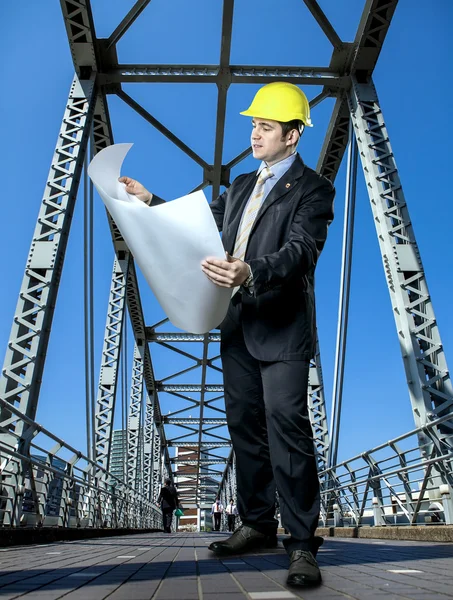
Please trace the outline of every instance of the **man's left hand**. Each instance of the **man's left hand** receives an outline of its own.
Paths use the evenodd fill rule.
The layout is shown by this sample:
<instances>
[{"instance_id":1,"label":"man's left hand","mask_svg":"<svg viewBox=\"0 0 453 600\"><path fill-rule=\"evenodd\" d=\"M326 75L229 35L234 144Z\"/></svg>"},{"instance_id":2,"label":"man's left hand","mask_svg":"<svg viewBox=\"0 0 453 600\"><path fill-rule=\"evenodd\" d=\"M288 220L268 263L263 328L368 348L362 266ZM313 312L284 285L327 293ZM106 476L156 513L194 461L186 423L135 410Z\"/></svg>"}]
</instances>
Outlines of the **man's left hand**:
<instances>
[{"instance_id":1,"label":"man's left hand","mask_svg":"<svg viewBox=\"0 0 453 600\"><path fill-rule=\"evenodd\" d=\"M210 257L201 262L202 270L213 283L221 287L232 288L242 285L249 276L250 273L248 265L244 262L240 260L230 256L226 253L227 258L224 260Z\"/></svg>"}]
</instances>

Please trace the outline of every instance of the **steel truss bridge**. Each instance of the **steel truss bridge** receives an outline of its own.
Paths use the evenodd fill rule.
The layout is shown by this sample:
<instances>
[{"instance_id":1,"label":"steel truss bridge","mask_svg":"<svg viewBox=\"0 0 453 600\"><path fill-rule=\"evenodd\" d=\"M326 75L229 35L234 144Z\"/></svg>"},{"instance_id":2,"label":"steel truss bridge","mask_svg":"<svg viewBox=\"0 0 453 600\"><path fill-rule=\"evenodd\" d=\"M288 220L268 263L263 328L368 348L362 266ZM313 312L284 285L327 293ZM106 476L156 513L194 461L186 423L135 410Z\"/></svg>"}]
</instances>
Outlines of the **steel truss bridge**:
<instances>
[{"instance_id":1,"label":"steel truss bridge","mask_svg":"<svg viewBox=\"0 0 453 600\"><path fill-rule=\"evenodd\" d=\"M89 0L60 0L75 71L48 176L20 290L0 382L1 521L3 526L48 525L91 527L158 527L162 520L155 503L163 476L185 475L179 491L184 504L203 509L219 493L224 501L235 494L235 462L226 428L217 332L200 335L168 332L167 321L146 323L133 258L113 221L107 214L115 253L99 378L87 377L87 451L74 448L35 421L46 354L74 207L81 179L89 157L114 142L107 99L114 94L200 166L200 183L195 190L211 187L213 198L230 182L230 170L251 153L249 147L226 164L223 155L227 96L230 86L283 80L306 87L323 86L320 94L311 98L312 108L331 97L336 100L316 170L334 182L345 153L348 166L333 412L328 429L319 345L311 363L308 398L322 485L322 520L324 524L376 525L423 522L436 503L439 521L452 524L453 388L417 244L373 78L373 73L398 0L367 0L354 42L342 41L316 0L302 0L333 47L328 66L297 66L233 65L230 61L234 0L224 0L218 65L156 64L119 64L116 44L151 1L138 0L107 39L97 39ZM415 423L413 431L337 465L337 454L347 327L356 177L359 159L365 179L401 350ZM217 112L213 164L208 163L123 90L123 83L214 83L217 87ZM125 316L128 312L135 340L128 408L124 478L111 473L113 418L124 351ZM194 365L159 381L153 367L153 353L158 346L186 358ZM161 401L163 392L180 400L185 407L165 417ZM90 300L86 295L85 314L87 355L93 352L90 340ZM180 382L186 375L201 374L198 384Z\"/></svg>"}]
</instances>

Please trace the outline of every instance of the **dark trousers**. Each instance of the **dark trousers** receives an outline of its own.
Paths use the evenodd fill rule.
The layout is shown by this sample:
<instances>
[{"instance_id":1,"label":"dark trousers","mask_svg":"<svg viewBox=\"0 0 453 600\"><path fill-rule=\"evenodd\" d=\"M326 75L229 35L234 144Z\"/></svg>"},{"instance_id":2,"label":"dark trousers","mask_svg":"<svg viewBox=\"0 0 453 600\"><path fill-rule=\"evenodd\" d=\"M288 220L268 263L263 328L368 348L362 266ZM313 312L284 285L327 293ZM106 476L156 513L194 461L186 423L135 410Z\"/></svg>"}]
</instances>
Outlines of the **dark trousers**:
<instances>
[{"instance_id":1,"label":"dark trousers","mask_svg":"<svg viewBox=\"0 0 453 600\"><path fill-rule=\"evenodd\" d=\"M171 527L174 509L170 508L164 508L163 511L163 519L164 531L168 533L172 532L171 531Z\"/></svg>"},{"instance_id":2,"label":"dark trousers","mask_svg":"<svg viewBox=\"0 0 453 600\"><path fill-rule=\"evenodd\" d=\"M215 512L214 514L213 512L214 520L214 529L215 531L219 531L220 530L221 522L221 513L219 512Z\"/></svg>"},{"instance_id":3,"label":"dark trousers","mask_svg":"<svg viewBox=\"0 0 453 600\"><path fill-rule=\"evenodd\" d=\"M228 514L228 530L229 532L233 532L235 528L235 520L236 516L233 514Z\"/></svg>"},{"instance_id":4,"label":"dark trousers","mask_svg":"<svg viewBox=\"0 0 453 600\"><path fill-rule=\"evenodd\" d=\"M308 414L307 396L309 361L297 361L262 362L255 359L247 352L240 325L235 333L222 343L221 352L224 380L227 421L236 458L238 512L244 524L264 533L274 533L277 527L275 516L275 497L278 490L282 523L292 536L284 542L288 552L297 549L311 550L313 537L318 523L320 504L319 484L311 425Z\"/></svg>"}]
</instances>

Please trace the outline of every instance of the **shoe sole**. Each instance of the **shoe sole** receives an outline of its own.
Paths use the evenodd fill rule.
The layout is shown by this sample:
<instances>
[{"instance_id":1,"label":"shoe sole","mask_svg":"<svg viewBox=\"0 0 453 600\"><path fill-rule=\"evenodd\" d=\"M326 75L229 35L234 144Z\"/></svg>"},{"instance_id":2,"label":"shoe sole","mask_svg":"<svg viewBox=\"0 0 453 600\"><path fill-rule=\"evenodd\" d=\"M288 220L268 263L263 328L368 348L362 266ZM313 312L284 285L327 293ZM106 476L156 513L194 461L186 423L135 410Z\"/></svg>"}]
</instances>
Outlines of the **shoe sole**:
<instances>
[{"instance_id":1,"label":"shoe sole","mask_svg":"<svg viewBox=\"0 0 453 600\"><path fill-rule=\"evenodd\" d=\"M286 580L287 585L294 587L303 587L305 588L310 587L314 587L319 585L322 583L322 579L321 574L317 580L304 580L304 578L299 576L296 580L292 580L294 579L288 577L287 582Z\"/></svg>"},{"instance_id":2,"label":"shoe sole","mask_svg":"<svg viewBox=\"0 0 453 600\"><path fill-rule=\"evenodd\" d=\"M220 548L213 548L209 544L208 548L210 551L218 555L228 556L244 554L253 550L266 549L276 548L278 545L278 539L274 542L270 543L260 543L252 544L245 548L241 550L230 550L226 548L218 547Z\"/></svg>"}]
</instances>

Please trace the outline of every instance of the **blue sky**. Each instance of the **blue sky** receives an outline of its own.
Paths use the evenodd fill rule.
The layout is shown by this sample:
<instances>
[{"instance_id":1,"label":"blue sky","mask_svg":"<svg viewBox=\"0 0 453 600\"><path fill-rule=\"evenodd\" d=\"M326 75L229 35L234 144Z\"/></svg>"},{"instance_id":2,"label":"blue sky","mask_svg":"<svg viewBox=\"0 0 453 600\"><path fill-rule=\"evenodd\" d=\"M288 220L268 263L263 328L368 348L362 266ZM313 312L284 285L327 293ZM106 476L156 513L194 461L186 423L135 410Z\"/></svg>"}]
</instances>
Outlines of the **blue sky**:
<instances>
[{"instance_id":1,"label":"blue sky","mask_svg":"<svg viewBox=\"0 0 453 600\"><path fill-rule=\"evenodd\" d=\"M453 290L452 195L450 187L451 81L446 75L451 69L452 43L448 27L453 15L453 5L447 0L428 3L417 0L400 0L377 66L374 77L426 273L447 358L453 360L453 321L449 299ZM3 194L4 229L0 241L4 282L0 296L0 348L6 348L25 264L74 69L58 2L21 3L3 2L0 11L5 27L0 41L1 75L4 85L0 101L2 124L0 151L4 173ZM413 428L413 421L399 347L367 194L359 172L350 316L339 459L347 458ZM55 314L38 411L37 420L75 446L85 450L85 409L83 317L83 197L78 197ZM222 4L219 0L174 1L154 0L117 46L122 63L217 63L219 54ZM231 59L234 64L327 65L332 49L301 0L280 1L236 0ZM116 97L108 97L115 141L135 143L125 162L125 173L136 178L168 200L183 195L202 181L201 169ZM212 161L217 89L212 85L128 84L123 89L206 160ZM330 409L333 376L345 179L344 163L337 178L336 217L318 268L317 283L318 322L327 405ZM95 349L97 381L113 259L113 252L102 202L96 197L95 216ZM234 84L229 91L224 155L226 163L248 145L250 121L237 113L247 107L258 86ZM320 0L320 4L344 41L353 40L365 0ZM330 98L312 112L315 127L304 135L300 151L306 163L315 168L334 101ZM97 37L107 37L134 3L126 0L92 0ZM186 365L164 351L152 348L157 379ZM163 314L142 280L142 298L147 325L159 321ZM250 157L236 168L232 175L253 170L258 165ZM179 408L176 402L162 395L163 413ZM309 99L321 90L307 87Z\"/></svg>"}]
</instances>

